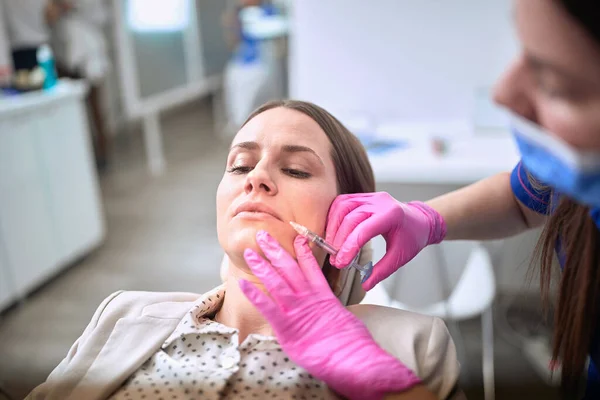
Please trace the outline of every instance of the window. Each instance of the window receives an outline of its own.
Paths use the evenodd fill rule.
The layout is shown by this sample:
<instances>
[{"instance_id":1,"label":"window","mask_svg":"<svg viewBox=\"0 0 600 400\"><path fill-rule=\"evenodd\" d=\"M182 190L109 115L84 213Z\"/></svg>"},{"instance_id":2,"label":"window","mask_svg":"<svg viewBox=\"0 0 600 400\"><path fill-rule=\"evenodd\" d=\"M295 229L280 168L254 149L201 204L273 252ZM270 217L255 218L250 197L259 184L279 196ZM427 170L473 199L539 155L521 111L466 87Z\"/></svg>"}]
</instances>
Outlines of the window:
<instances>
[{"instance_id":1,"label":"window","mask_svg":"<svg viewBox=\"0 0 600 400\"><path fill-rule=\"evenodd\" d=\"M188 2L191 0L128 0L127 5L127 18L130 28L135 31L144 32L161 32L180 31L186 28L188 24Z\"/></svg>"}]
</instances>

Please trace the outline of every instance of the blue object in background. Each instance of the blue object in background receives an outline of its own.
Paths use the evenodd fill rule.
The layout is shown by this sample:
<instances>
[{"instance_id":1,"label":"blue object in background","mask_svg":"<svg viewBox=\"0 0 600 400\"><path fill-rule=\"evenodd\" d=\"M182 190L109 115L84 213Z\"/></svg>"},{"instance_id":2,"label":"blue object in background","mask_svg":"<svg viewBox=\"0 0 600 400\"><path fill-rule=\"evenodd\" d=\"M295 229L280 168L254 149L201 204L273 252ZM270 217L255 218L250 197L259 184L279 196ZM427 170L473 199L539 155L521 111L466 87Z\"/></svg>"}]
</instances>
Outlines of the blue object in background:
<instances>
[{"instance_id":1,"label":"blue object in background","mask_svg":"<svg viewBox=\"0 0 600 400\"><path fill-rule=\"evenodd\" d=\"M409 144L405 141L400 140L384 139L379 139L375 137L372 134L364 132L356 132L355 134L361 142L369 154L375 155L379 155L384 154L392 150L406 147Z\"/></svg>"},{"instance_id":2,"label":"blue object in background","mask_svg":"<svg viewBox=\"0 0 600 400\"><path fill-rule=\"evenodd\" d=\"M260 39L255 38L245 33L242 26L240 33L239 31L240 39L239 47L235 50L235 59L242 64L251 64L257 62L260 57L259 49ZM259 6L264 16L269 16L276 15L278 11L277 8L270 4L265 4Z\"/></svg>"},{"instance_id":3,"label":"blue object in background","mask_svg":"<svg viewBox=\"0 0 600 400\"><path fill-rule=\"evenodd\" d=\"M37 59L39 67L43 70L45 74L45 78L43 84L43 89L49 89L53 87L57 84L58 80L53 54L50 48L46 43L38 48L37 55Z\"/></svg>"},{"instance_id":4,"label":"blue object in background","mask_svg":"<svg viewBox=\"0 0 600 400\"><path fill-rule=\"evenodd\" d=\"M7 87L5 88L0 88L0 92L1 96L6 96L4 97L20 95L21 93L21 91L11 87Z\"/></svg>"}]
</instances>

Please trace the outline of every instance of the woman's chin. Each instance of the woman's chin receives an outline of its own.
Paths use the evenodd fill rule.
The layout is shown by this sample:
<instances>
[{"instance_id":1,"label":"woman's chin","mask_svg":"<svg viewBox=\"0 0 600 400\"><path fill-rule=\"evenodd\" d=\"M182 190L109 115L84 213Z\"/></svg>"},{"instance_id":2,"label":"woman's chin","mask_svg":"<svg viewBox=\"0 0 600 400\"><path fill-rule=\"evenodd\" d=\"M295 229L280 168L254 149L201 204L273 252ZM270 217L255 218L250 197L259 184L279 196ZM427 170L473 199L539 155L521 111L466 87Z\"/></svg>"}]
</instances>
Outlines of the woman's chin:
<instances>
[{"instance_id":1,"label":"woman's chin","mask_svg":"<svg viewBox=\"0 0 600 400\"><path fill-rule=\"evenodd\" d=\"M249 248L257 252L263 257L267 259L266 257L256 242L256 234L260 231L266 231L290 254L295 258L295 252L293 248L293 241L296 235L291 229L282 229L282 226L275 226L267 224L247 224L247 226L231 230L226 244L222 243L225 251L231 259L235 262L244 260L243 255L244 251Z\"/></svg>"}]
</instances>

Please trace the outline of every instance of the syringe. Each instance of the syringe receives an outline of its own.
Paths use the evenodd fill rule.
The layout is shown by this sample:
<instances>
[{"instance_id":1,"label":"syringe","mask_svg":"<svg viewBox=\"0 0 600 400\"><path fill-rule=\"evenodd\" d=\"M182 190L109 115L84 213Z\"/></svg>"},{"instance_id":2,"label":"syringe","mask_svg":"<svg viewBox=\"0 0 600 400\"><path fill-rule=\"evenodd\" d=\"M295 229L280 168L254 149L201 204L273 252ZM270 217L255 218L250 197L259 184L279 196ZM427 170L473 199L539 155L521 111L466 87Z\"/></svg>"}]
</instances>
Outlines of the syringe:
<instances>
[{"instance_id":1,"label":"syringe","mask_svg":"<svg viewBox=\"0 0 600 400\"><path fill-rule=\"evenodd\" d=\"M291 225L297 233L303 236L325 251L332 256L337 255L338 251L331 244L327 242L321 237L304 226L290 220ZM359 255L358 253L346 268L355 268L360 272L363 283L371 274L373 266L372 262L368 262L367 264L361 266L358 262Z\"/></svg>"}]
</instances>

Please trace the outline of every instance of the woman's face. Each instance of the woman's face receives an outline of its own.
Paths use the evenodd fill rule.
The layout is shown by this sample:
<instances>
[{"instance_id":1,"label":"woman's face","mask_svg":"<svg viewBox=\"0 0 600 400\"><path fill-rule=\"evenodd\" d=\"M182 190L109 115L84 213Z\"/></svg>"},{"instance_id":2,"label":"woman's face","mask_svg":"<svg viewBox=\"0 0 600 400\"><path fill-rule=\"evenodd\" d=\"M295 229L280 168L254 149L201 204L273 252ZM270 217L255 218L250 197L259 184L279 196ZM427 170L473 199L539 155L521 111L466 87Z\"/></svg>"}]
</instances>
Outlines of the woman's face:
<instances>
[{"instance_id":1,"label":"woman's face","mask_svg":"<svg viewBox=\"0 0 600 400\"><path fill-rule=\"evenodd\" d=\"M335 168L330 155L332 147L326 135L317 123L303 113L285 108L274 108L257 115L240 130L234 139L228 156L226 170L217 190L217 226L219 243L236 266L245 266L242 253L247 247L260 251L255 241L256 231L263 230L269 232L290 254L295 255L292 244L296 234L288 222L294 221L305 226L316 233L323 235L329 208L337 194ZM321 265L326 254L313 248Z\"/></svg>"},{"instance_id":2,"label":"woman's face","mask_svg":"<svg viewBox=\"0 0 600 400\"><path fill-rule=\"evenodd\" d=\"M507 107L544 127L547 131L579 149L600 150L600 45L562 8L557 0L515 0L514 5L516 26L522 47L521 53L498 83L495 92L495 101Z\"/></svg>"}]
</instances>

